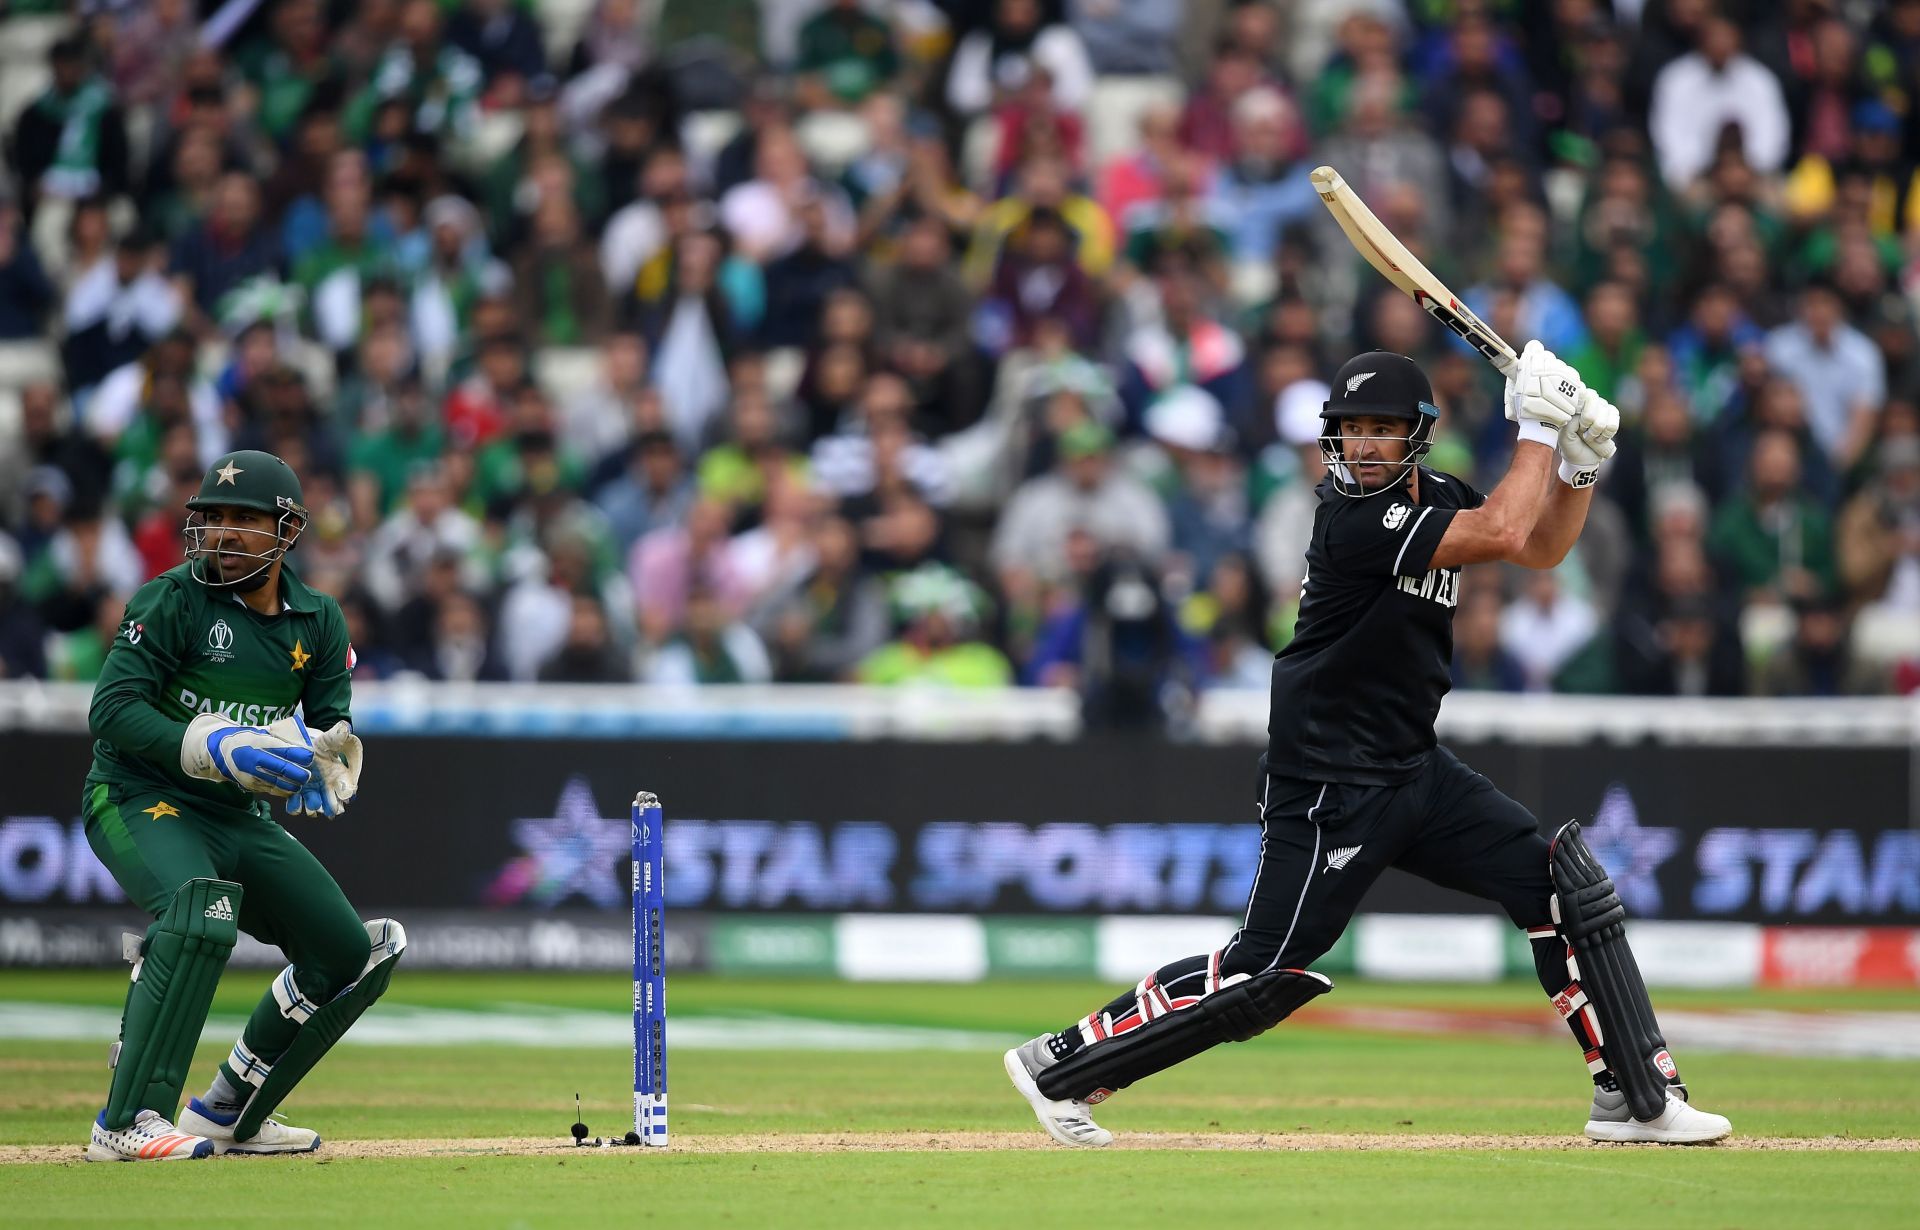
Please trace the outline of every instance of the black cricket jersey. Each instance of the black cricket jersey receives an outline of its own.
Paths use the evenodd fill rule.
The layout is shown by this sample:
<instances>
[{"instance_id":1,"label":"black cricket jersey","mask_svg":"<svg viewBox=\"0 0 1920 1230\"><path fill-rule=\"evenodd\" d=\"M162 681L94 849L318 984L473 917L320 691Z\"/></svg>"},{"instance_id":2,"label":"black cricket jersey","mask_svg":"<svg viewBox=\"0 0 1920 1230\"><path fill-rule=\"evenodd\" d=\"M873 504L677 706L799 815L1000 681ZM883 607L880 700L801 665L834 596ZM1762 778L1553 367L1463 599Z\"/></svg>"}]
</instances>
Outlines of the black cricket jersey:
<instances>
[{"instance_id":1,"label":"black cricket jersey","mask_svg":"<svg viewBox=\"0 0 1920 1230\"><path fill-rule=\"evenodd\" d=\"M1270 774L1326 782L1392 786L1414 776L1435 744L1434 720L1449 686L1453 642L1452 619L1458 598L1459 568L1429 571L1428 563L1457 510L1481 506L1485 497L1461 480L1420 466L1419 503L1412 503L1406 488L1365 498L1344 497L1327 478L1320 483L1295 636L1277 655L1273 666L1267 764Z\"/></svg>"}]
</instances>

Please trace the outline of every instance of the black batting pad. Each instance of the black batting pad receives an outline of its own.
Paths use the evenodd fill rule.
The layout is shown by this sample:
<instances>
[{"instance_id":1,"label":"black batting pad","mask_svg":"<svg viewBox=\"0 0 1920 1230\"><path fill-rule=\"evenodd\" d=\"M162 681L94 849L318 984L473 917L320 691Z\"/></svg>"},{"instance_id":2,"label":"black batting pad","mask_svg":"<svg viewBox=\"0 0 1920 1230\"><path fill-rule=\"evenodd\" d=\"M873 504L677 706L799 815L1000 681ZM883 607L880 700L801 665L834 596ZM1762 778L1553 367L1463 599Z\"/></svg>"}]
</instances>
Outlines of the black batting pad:
<instances>
[{"instance_id":1,"label":"black batting pad","mask_svg":"<svg viewBox=\"0 0 1920 1230\"><path fill-rule=\"evenodd\" d=\"M1658 1026L1646 987L1624 933L1625 909L1605 871L1581 837L1578 822L1568 822L1551 843L1549 861L1555 892L1555 925L1574 950L1580 981L1599 1023L1601 1054L1626 1096L1633 1118L1650 1121L1662 1113L1670 1084L1677 1082L1677 1071Z\"/></svg>"},{"instance_id":2,"label":"black batting pad","mask_svg":"<svg viewBox=\"0 0 1920 1230\"><path fill-rule=\"evenodd\" d=\"M1225 1042L1247 1040L1272 1027L1313 998L1332 989L1331 979L1313 972L1297 970L1270 970L1217 990L1193 1004L1148 1021L1127 1032L1091 1044L1040 1073L1035 1081L1046 1098L1095 1100Z\"/></svg>"}]
</instances>

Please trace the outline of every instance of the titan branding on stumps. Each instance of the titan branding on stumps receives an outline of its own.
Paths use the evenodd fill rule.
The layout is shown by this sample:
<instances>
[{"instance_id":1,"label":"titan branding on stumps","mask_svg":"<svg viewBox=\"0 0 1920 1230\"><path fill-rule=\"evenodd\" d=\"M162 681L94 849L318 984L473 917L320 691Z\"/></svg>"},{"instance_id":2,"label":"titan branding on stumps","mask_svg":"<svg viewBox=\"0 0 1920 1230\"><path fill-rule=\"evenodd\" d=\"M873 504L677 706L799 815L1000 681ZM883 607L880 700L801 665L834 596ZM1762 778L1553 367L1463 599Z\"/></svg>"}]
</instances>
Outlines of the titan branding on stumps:
<instances>
[{"instance_id":1,"label":"titan branding on stumps","mask_svg":"<svg viewBox=\"0 0 1920 1230\"><path fill-rule=\"evenodd\" d=\"M662 809L657 795L641 791L632 803L632 974L633 986L635 1143L648 1147L666 1147L669 1141L668 1120L664 958L664 829Z\"/></svg>"}]
</instances>

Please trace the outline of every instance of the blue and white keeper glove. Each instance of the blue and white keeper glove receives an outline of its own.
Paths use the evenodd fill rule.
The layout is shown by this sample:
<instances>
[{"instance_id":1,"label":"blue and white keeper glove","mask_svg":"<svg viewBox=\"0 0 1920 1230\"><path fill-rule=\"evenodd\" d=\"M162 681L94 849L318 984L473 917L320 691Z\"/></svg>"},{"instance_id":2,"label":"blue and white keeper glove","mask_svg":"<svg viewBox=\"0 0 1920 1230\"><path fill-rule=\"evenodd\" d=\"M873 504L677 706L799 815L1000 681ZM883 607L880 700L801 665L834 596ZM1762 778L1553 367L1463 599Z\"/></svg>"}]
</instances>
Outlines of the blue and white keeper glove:
<instances>
[{"instance_id":1,"label":"blue and white keeper glove","mask_svg":"<svg viewBox=\"0 0 1920 1230\"><path fill-rule=\"evenodd\" d=\"M299 742L312 749L314 776L304 788L288 797L286 810L289 815L338 817L356 794L364 755L363 745L346 721L340 721L326 731L317 732L307 727L300 718L290 716L272 724L267 730L291 742Z\"/></svg>"},{"instance_id":2,"label":"blue and white keeper glove","mask_svg":"<svg viewBox=\"0 0 1920 1230\"><path fill-rule=\"evenodd\" d=\"M287 797L305 787L312 776L313 748L288 741L263 728L246 726L212 713L198 715L189 724L179 752L182 771L198 779L236 784L245 791Z\"/></svg>"}]
</instances>

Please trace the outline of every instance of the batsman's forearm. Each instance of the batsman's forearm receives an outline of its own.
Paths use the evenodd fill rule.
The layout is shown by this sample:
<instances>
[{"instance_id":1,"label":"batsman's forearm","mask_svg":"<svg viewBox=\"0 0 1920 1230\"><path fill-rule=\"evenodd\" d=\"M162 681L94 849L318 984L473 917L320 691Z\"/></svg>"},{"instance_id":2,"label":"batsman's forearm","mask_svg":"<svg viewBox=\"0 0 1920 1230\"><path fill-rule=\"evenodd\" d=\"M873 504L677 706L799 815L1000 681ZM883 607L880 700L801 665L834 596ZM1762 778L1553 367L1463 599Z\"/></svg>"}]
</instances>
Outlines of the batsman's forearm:
<instances>
[{"instance_id":1,"label":"batsman's forearm","mask_svg":"<svg viewBox=\"0 0 1920 1230\"><path fill-rule=\"evenodd\" d=\"M1540 517L1555 455L1553 448L1535 441L1518 441L1507 473L1489 496L1481 510L1496 527L1500 535L1517 549L1529 540Z\"/></svg>"},{"instance_id":2,"label":"batsman's forearm","mask_svg":"<svg viewBox=\"0 0 1920 1230\"><path fill-rule=\"evenodd\" d=\"M1516 560L1525 549L1538 518L1554 450L1540 442L1519 441L1507 474L1479 507L1461 511L1452 517L1428 565L1432 568L1452 568L1471 564Z\"/></svg>"},{"instance_id":3,"label":"batsman's forearm","mask_svg":"<svg viewBox=\"0 0 1920 1230\"><path fill-rule=\"evenodd\" d=\"M1594 490L1591 486L1577 489L1563 482L1553 481L1522 556L1514 561L1532 568L1550 568L1558 565L1566 556L1581 534L1590 509Z\"/></svg>"}]
</instances>

